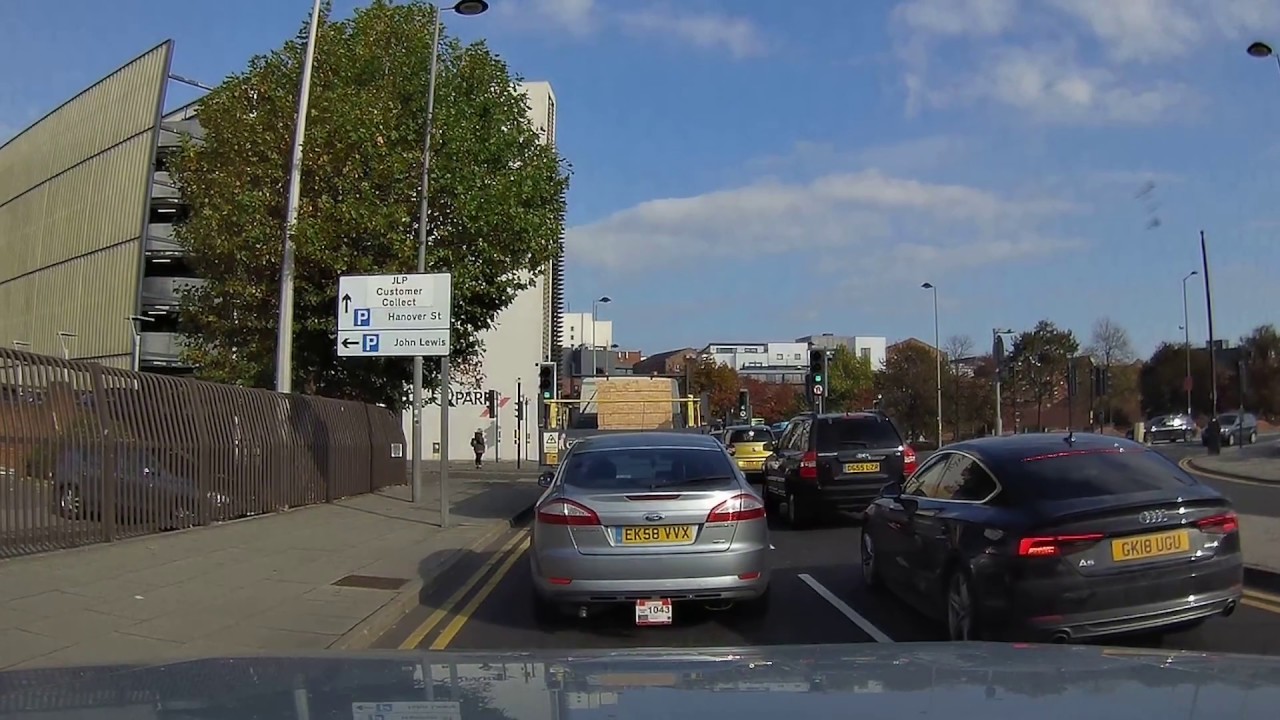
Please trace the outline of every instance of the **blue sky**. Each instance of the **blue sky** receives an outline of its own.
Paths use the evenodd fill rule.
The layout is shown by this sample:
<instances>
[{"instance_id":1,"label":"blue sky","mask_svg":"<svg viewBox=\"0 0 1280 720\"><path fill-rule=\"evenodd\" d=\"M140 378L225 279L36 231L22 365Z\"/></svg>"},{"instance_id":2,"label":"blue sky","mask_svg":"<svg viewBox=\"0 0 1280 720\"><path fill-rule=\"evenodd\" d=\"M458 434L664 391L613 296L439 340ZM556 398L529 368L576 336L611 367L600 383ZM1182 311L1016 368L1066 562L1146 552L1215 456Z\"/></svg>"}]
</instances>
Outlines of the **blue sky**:
<instances>
[{"instance_id":1,"label":"blue sky","mask_svg":"<svg viewBox=\"0 0 1280 720\"><path fill-rule=\"evenodd\" d=\"M1105 314L1129 330L1140 353L1182 333L1181 277L1199 267L1198 231L1208 232L1217 335L1234 338L1259 323L1278 321L1272 289L1280 263L1280 66L1243 53L1255 38L1280 47L1280 3L1270 0L813 0L799 4L773 0L493 0L490 14L452 20L448 28L465 39L485 38L524 78L551 81L558 98L558 143L575 170L569 201L569 301L572 310L588 310L593 297L611 296L600 317L614 320L616 342L649 352L716 341L784 340L819 332L932 339L932 300L922 281L939 286L942 335L967 334L984 346L994 325L1025 329L1046 316L1087 338L1091 324ZM176 40L174 72L212 84L293 34L309 12L309 0L224 0L216 5L153 0L0 2L0 136L7 137L106 73L167 37ZM1205 338L1204 291L1197 277L1190 284L1192 339ZM175 85L171 105L192 97ZM360 3L337 0L339 16Z\"/></svg>"}]
</instances>

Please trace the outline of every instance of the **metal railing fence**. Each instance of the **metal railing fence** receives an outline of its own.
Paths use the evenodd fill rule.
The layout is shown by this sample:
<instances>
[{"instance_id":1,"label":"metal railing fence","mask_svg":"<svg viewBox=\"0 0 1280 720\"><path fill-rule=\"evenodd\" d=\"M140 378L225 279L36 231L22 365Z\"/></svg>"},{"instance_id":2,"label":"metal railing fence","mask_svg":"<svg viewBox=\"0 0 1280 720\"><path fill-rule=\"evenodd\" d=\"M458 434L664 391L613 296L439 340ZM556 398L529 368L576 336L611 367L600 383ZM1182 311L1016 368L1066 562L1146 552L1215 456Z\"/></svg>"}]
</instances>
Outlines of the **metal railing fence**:
<instances>
[{"instance_id":1,"label":"metal railing fence","mask_svg":"<svg viewBox=\"0 0 1280 720\"><path fill-rule=\"evenodd\" d=\"M104 542L325 502L406 483L406 455L400 417L383 407L357 402L275 392L110 368L91 362L72 361L0 348L0 558Z\"/></svg>"}]
</instances>

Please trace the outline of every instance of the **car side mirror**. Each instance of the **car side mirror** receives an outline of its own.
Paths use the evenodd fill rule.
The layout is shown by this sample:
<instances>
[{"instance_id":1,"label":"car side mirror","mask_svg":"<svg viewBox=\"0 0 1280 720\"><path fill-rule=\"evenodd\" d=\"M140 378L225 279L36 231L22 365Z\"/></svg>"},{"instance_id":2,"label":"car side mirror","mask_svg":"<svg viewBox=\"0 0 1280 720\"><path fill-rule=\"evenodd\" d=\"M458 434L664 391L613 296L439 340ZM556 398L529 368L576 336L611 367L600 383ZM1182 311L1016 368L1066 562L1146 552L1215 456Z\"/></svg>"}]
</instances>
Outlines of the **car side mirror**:
<instances>
[{"instance_id":1,"label":"car side mirror","mask_svg":"<svg viewBox=\"0 0 1280 720\"><path fill-rule=\"evenodd\" d=\"M538 480L539 486L545 488L550 487L554 479L554 473L550 471L545 471L539 475Z\"/></svg>"},{"instance_id":2,"label":"car side mirror","mask_svg":"<svg viewBox=\"0 0 1280 720\"><path fill-rule=\"evenodd\" d=\"M765 442L762 447L763 450L767 452L771 452L775 449L774 442Z\"/></svg>"},{"instance_id":3,"label":"car side mirror","mask_svg":"<svg viewBox=\"0 0 1280 720\"><path fill-rule=\"evenodd\" d=\"M897 501L903 508L906 513L912 514L918 511L919 507L919 500L914 497L899 495L896 499Z\"/></svg>"},{"instance_id":4,"label":"car side mirror","mask_svg":"<svg viewBox=\"0 0 1280 720\"><path fill-rule=\"evenodd\" d=\"M900 482L896 480L892 480L883 485L880 491L881 497L890 498L897 498L901 496L902 490L902 486Z\"/></svg>"}]
</instances>

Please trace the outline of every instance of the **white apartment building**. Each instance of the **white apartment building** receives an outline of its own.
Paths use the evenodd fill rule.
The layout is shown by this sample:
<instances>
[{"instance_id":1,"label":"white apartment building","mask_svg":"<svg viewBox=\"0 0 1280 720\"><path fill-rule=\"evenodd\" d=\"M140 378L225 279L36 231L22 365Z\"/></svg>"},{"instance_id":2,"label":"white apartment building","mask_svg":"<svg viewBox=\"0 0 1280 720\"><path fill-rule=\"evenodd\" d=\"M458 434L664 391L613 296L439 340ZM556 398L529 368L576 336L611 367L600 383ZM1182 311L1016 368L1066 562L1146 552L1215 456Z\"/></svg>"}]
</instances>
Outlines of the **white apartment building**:
<instances>
[{"instance_id":1,"label":"white apartment building","mask_svg":"<svg viewBox=\"0 0 1280 720\"><path fill-rule=\"evenodd\" d=\"M710 343L702 351L702 355L711 357L719 363L729 366L740 372L745 370L773 368L802 368L807 366L807 344L799 342L767 342L763 343Z\"/></svg>"},{"instance_id":2,"label":"white apartment building","mask_svg":"<svg viewBox=\"0 0 1280 720\"><path fill-rule=\"evenodd\" d=\"M608 320L593 319L592 313L580 313L566 312L561 315L560 334L562 345L566 348L576 348L582 346L607 349L613 345L612 328L612 321Z\"/></svg>"},{"instance_id":3,"label":"white apartment building","mask_svg":"<svg viewBox=\"0 0 1280 720\"><path fill-rule=\"evenodd\" d=\"M539 363L550 359L563 343L560 337L563 281L563 264L561 260L549 264L531 287L522 292L497 316L494 327L481 335L484 348L481 364L481 382L473 385L455 378L451 388L449 456L462 459L471 457L470 440L476 430L483 431L488 449L485 457L505 459L514 459L518 444L522 456L537 458L536 430L528 429L517 435L516 406L522 400L527 403L527 418L535 418ZM520 85L529 105L529 121L544 142L554 144L556 135L556 97L548 82L528 82ZM440 419L438 393L428 390L428 403L422 414L424 450L420 457L431 459L440 457ZM496 419L489 416L484 394L489 390L497 390L499 407ZM406 436L412 446L412 413L406 410L403 419Z\"/></svg>"},{"instance_id":4,"label":"white apartment building","mask_svg":"<svg viewBox=\"0 0 1280 720\"><path fill-rule=\"evenodd\" d=\"M814 335L797 338L796 342L828 350L841 346L846 347L858 356L869 360L873 371L883 370L885 366L886 349L888 345L887 338L871 336L842 336L829 333Z\"/></svg>"}]
</instances>

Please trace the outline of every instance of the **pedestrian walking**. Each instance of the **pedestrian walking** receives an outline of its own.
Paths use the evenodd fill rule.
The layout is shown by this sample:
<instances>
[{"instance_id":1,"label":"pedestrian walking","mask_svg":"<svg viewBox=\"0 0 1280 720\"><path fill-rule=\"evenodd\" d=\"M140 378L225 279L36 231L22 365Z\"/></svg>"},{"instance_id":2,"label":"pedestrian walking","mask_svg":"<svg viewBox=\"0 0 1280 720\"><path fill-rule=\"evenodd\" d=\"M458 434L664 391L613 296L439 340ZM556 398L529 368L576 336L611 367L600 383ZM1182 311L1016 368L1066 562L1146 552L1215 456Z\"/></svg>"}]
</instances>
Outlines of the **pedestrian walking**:
<instances>
[{"instance_id":1,"label":"pedestrian walking","mask_svg":"<svg viewBox=\"0 0 1280 720\"><path fill-rule=\"evenodd\" d=\"M471 446L474 454L475 464L475 468L480 468L482 464L482 459L486 446L482 430L477 429L471 441Z\"/></svg>"}]
</instances>

